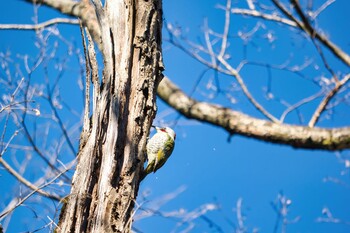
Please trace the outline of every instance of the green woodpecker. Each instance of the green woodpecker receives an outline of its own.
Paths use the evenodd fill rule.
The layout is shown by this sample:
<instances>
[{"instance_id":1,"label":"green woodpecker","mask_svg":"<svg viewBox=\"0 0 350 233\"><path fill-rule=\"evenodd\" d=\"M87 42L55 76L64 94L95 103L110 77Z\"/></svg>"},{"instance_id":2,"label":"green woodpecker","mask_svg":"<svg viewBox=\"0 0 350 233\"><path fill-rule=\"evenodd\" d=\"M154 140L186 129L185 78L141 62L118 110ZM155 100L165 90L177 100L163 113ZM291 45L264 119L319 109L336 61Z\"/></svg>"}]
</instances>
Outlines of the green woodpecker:
<instances>
[{"instance_id":1,"label":"green woodpecker","mask_svg":"<svg viewBox=\"0 0 350 233\"><path fill-rule=\"evenodd\" d=\"M174 148L176 135L174 131L171 128L167 127L163 128L157 127L155 127L156 131L157 131L155 135L149 140L146 147L147 147L147 152L148 164L145 170L146 173L148 174L152 172L155 172L164 165L167 160L170 156Z\"/></svg>"}]
</instances>

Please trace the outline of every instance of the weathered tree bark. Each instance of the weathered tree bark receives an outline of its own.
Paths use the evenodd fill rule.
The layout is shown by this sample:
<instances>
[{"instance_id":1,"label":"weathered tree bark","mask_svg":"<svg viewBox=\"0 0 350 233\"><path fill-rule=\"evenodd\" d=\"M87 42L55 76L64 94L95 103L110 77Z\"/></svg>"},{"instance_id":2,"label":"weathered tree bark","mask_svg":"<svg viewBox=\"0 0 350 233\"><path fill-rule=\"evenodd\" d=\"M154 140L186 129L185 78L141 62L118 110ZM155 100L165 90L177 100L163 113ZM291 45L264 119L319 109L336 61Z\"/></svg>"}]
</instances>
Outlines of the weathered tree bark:
<instances>
[{"instance_id":1,"label":"weathered tree bark","mask_svg":"<svg viewBox=\"0 0 350 233\"><path fill-rule=\"evenodd\" d=\"M162 4L160 0L141 1L135 0L106 0L105 6L95 4L96 14L100 27L102 52L104 63L102 82L100 86L96 86L97 81L95 76L93 82L95 86L94 104L90 126L84 125L85 130L82 135L77 167L73 178L71 193L65 200L66 204L61 213L56 232L129 232L131 228L133 207L136 198L145 159L144 150L151 123L155 115L156 108L155 103L157 85L161 81L163 67L161 53ZM96 67L92 61L91 66L96 75Z\"/></svg>"}]
</instances>

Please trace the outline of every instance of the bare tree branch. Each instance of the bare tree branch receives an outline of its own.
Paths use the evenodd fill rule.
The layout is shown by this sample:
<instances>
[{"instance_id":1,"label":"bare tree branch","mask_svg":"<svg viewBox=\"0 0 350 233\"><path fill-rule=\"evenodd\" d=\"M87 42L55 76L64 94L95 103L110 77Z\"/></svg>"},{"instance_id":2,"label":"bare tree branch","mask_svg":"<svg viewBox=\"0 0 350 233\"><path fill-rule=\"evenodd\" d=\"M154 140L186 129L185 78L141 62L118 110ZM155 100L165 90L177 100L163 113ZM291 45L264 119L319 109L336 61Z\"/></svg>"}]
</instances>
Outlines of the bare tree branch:
<instances>
[{"instance_id":1,"label":"bare tree branch","mask_svg":"<svg viewBox=\"0 0 350 233\"><path fill-rule=\"evenodd\" d=\"M80 2L69 0L25 0L29 2L36 4L41 4L46 5L52 8L57 10L63 14L71 16L78 17L82 21L83 25L87 27L95 41L100 48L101 45L101 40L100 36L101 34L100 30L101 30L97 20L95 11L93 6L87 1L80 1Z\"/></svg>"},{"instance_id":2,"label":"bare tree branch","mask_svg":"<svg viewBox=\"0 0 350 233\"><path fill-rule=\"evenodd\" d=\"M323 35L317 32L309 23L307 19L303 13L297 1L293 0L291 0L294 4L296 7L297 12L301 18L303 22L301 22L295 17L294 17L292 13L287 10L285 6L277 0L272 0L272 1L276 6L279 9L290 19L296 23L300 29L306 32L310 37L315 38L318 40L325 46L337 57L344 63L348 66L350 66L350 56L347 54L341 49L327 38Z\"/></svg>"},{"instance_id":3,"label":"bare tree branch","mask_svg":"<svg viewBox=\"0 0 350 233\"><path fill-rule=\"evenodd\" d=\"M284 18L279 16L275 14L270 14L266 13L256 10L250 9L232 8L231 11L232 14L238 14L250 16L260 18L271 21L279 22L292 27L297 27L304 31L312 37L316 38L318 40L325 46L337 57L343 62L350 67L350 56L341 49L336 45L328 38L324 35L319 33L309 24L307 25L303 22L301 22L290 13L283 5L279 0L271 0L281 12L289 18ZM225 6L218 5L218 8L225 9Z\"/></svg>"},{"instance_id":4,"label":"bare tree branch","mask_svg":"<svg viewBox=\"0 0 350 233\"><path fill-rule=\"evenodd\" d=\"M231 12L232 14L236 14L250 16L260 18L271 21L282 23L289 26L296 27L297 25L294 21L284 18L274 14L269 14L261 12L261 11L249 9L233 8L232 7ZM218 6L219 9L223 9L223 6L219 5Z\"/></svg>"},{"instance_id":5,"label":"bare tree branch","mask_svg":"<svg viewBox=\"0 0 350 233\"><path fill-rule=\"evenodd\" d=\"M298 148L313 149L336 150L348 149L350 146L348 142L350 138L350 127L328 129L320 128L312 128L301 126L286 124L281 124L254 118L237 111L232 110L221 106L203 102L199 102L189 97L167 78L165 77L158 87L158 94L160 98L187 118L194 119L221 127L231 134L239 134L243 136L247 136L269 142L279 143L289 145Z\"/></svg>"},{"instance_id":6,"label":"bare tree branch","mask_svg":"<svg viewBox=\"0 0 350 233\"><path fill-rule=\"evenodd\" d=\"M55 18L42 23L32 25L30 24L0 24L0 30L37 30L42 29L49 26L57 24L79 24L79 20L75 19L61 18Z\"/></svg>"}]
</instances>

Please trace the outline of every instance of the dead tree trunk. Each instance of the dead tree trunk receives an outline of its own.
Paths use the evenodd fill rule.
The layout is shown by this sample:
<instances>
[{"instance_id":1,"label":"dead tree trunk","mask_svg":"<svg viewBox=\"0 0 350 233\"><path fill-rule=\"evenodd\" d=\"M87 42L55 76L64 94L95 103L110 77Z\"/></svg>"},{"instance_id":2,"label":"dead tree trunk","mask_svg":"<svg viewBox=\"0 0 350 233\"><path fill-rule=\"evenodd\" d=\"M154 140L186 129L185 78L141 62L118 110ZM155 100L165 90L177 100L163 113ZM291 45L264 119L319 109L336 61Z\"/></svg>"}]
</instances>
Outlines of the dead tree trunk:
<instances>
[{"instance_id":1,"label":"dead tree trunk","mask_svg":"<svg viewBox=\"0 0 350 233\"><path fill-rule=\"evenodd\" d=\"M145 159L144 150L151 123L155 115L156 108L155 104L156 88L162 77L161 37L162 13L160 0L106 0L104 7L95 2L96 15L100 25L101 39L99 46L102 51L104 63L102 79L100 85L97 76L98 72L94 56L90 49L90 64L94 88L94 108L92 112L91 121L84 121L84 129L82 135L77 167L73 178L71 193L65 200L65 205L61 212L57 232L127 232L131 231L132 213L140 182L140 177Z\"/></svg>"}]
</instances>

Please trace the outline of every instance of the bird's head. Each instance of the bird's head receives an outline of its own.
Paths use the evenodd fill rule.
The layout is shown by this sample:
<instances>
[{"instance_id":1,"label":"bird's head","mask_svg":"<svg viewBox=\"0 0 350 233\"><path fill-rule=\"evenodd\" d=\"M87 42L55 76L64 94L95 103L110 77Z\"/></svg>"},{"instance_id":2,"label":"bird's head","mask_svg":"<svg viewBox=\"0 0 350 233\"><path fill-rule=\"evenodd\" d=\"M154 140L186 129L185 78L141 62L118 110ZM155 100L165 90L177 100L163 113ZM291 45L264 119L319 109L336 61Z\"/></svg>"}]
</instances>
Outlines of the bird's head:
<instances>
[{"instance_id":1,"label":"bird's head","mask_svg":"<svg viewBox=\"0 0 350 233\"><path fill-rule=\"evenodd\" d=\"M167 133L174 141L176 138L176 134L174 130L169 127L162 127L164 128L160 127L155 127L157 131L158 132L162 132Z\"/></svg>"}]
</instances>

